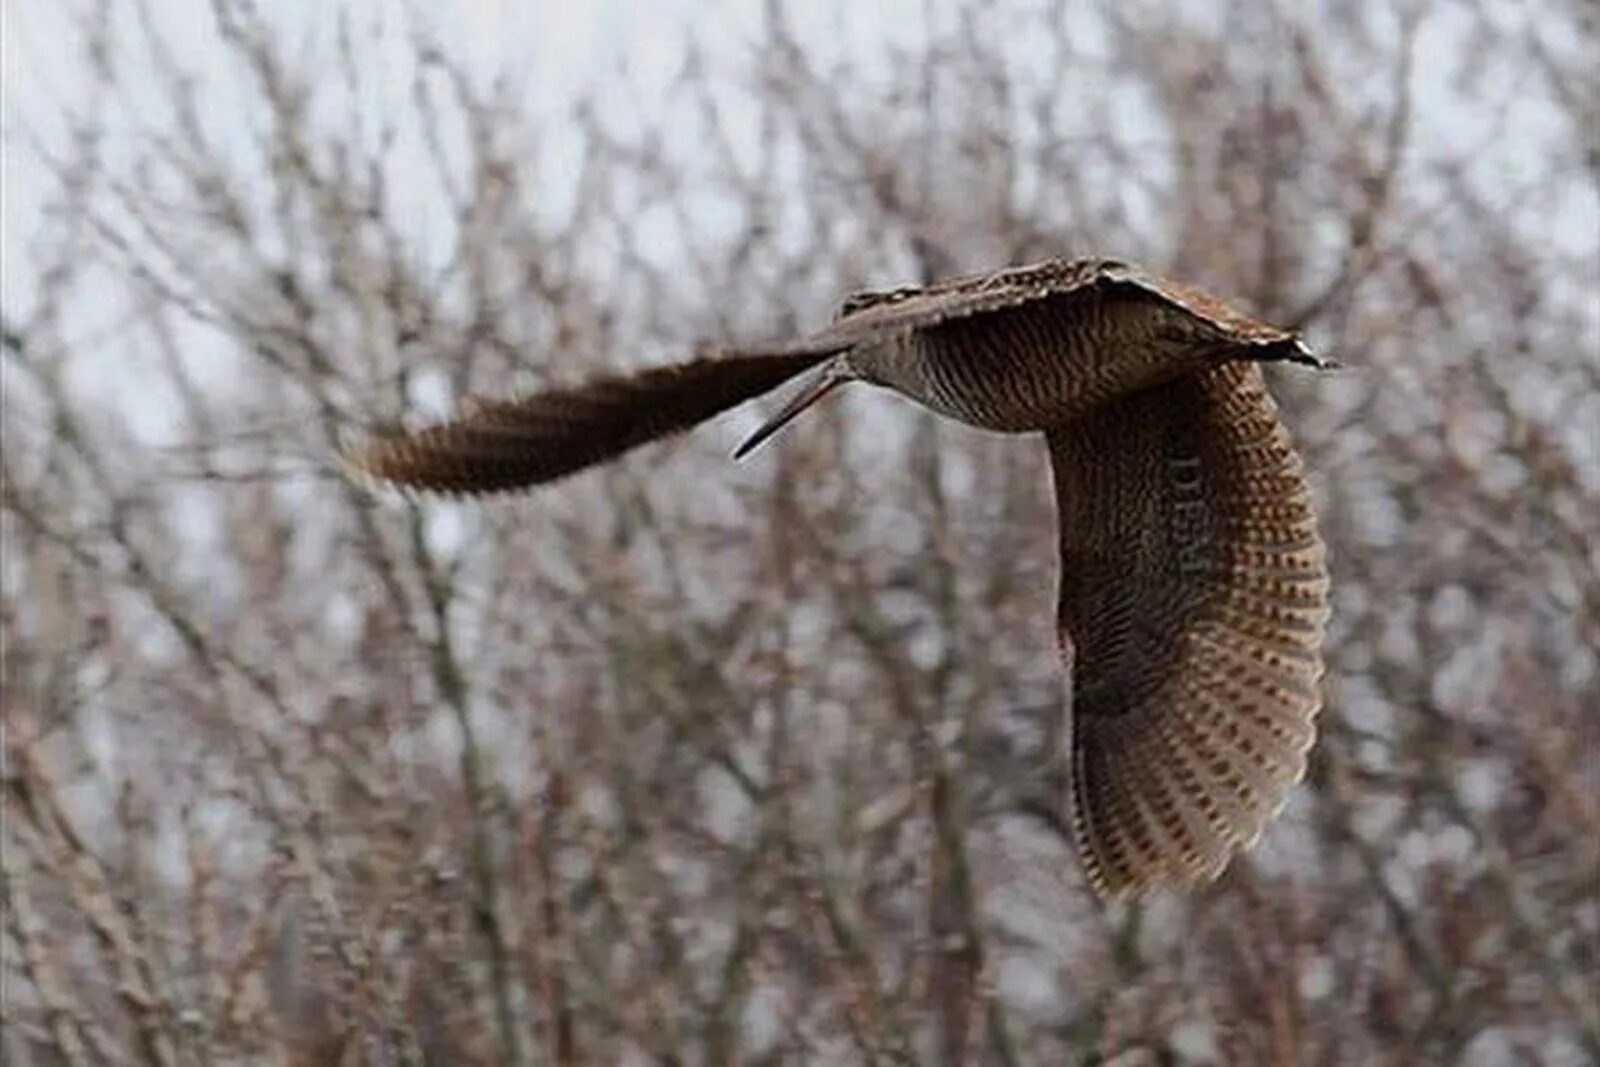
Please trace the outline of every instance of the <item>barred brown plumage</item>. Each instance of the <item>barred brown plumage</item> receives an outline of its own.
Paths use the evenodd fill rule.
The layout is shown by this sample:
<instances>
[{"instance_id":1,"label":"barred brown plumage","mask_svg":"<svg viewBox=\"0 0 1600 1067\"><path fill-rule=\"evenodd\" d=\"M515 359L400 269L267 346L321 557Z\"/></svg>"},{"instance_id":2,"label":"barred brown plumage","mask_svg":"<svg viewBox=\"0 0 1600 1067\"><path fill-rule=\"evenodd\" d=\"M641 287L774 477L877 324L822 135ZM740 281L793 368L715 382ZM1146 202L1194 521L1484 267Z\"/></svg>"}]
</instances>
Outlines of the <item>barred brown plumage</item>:
<instances>
[{"instance_id":1,"label":"barred brown plumage","mask_svg":"<svg viewBox=\"0 0 1600 1067\"><path fill-rule=\"evenodd\" d=\"M1294 334L1251 319L1214 298L1113 259L1053 260L929 286L850 296L833 324L798 342L726 353L512 400L475 404L453 421L409 434L381 436L345 455L350 469L376 480L428 491L481 493L545 483L690 427L810 369L813 379L740 449L746 451L839 385L858 380L883 385L946 415L993 431L1044 433L1054 470L1060 533L1059 641L1069 674L1071 823L1089 879L1105 895L1137 894L1161 884L1190 885L1216 876L1235 852L1253 842L1303 774L1314 733L1329 589L1321 542L1301 466L1255 364L1279 360L1323 366Z\"/></svg>"}]
</instances>

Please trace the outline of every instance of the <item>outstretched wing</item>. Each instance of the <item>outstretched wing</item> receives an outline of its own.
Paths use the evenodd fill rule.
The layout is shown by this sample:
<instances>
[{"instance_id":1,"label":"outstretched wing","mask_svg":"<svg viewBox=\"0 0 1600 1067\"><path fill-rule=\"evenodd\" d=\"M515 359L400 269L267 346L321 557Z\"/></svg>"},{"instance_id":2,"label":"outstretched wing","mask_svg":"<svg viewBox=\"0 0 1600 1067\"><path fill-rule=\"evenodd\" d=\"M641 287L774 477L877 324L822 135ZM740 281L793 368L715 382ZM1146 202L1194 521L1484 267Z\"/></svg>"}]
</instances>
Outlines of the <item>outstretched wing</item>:
<instances>
[{"instance_id":1,"label":"outstretched wing","mask_svg":"<svg viewBox=\"0 0 1600 1067\"><path fill-rule=\"evenodd\" d=\"M1217 876L1235 851L1253 842L1304 772L1320 702L1321 644L1328 607L1324 552L1300 464L1256 366L1236 361L1136 394L1047 434L1056 484L1061 540L1060 637L1073 676L1071 766L1074 833L1090 879L1106 895L1136 894L1164 883L1189 884Z\"/></svg>"},{"instance_id":2,"label":"outstretched wing","mask_svg":"<svg viewBox=\"0 0 1600 1067\"><path fill-rule=\"evenodd\" d=\"M1294 339L1293 333L1256 320L1203 291L1160 277L1125 261L1102 258L1062 259L1056 258L979 275L956 278L923 287L909 287L852 293L843 300L834 324L817 336L851 342L904 330L928 328L946 322L987 314L1099 286L1119 287L1169 305L1216 329L1218 336L1240 344L1274 344Z\"/></svg>"},{"instance_id":3,"label":"outstretched wing","mask_svg":"<svg viewBox=\"0 0 1600 1067\"><path fill-rule=\"evenodd\" d=\"M768 391L837 350L827 344L806 343L711 356L631 374L606 377L579 386L552 389L505 401L468 401L454 420L410 433L378 435L349 450L342 459L358 477L424 491L473 494L525 488L551 481L613 458L637 446L687 429L732 406Z\"/></svg>"}]
</instances>

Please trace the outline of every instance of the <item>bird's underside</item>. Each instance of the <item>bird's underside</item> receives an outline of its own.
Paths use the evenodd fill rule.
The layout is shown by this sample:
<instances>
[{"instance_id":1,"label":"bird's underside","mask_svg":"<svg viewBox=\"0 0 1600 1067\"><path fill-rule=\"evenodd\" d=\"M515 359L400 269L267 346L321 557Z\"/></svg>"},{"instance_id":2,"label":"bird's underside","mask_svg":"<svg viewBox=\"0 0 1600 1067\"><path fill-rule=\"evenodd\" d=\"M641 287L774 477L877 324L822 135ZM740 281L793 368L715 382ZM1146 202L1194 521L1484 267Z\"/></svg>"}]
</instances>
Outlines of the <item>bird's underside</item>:
<instances>
[{"instance_id":1,"label":"bird's underside","mask_svg":"<svg viewBox=\"0 0 1600 1067\"><path fill-rule=\"evenodd\" d=\"M927 287L858 294L846 301L836 322L808 338L758 349L740 349L505 401L473 402L448 424L372 439L345 456L347 467L368 480L426 491L475 494L547 483L689 427L809 370L811 379L753 440L761 439L840 384L864 380L891 388L943 413L989 429L1043 432L1054 469L1061 540L1060 645L1071 676L1070 806L1077 847L1096 890L1114 896L1208 880L1257 837L1303 773L1314 731L1328 590L1322 547L1301 466L1255 364L1283 360L1319 365L1293 334L1258 322L1206 295L1114 260L1055 260Z\"/></svg>"}]
</instances>

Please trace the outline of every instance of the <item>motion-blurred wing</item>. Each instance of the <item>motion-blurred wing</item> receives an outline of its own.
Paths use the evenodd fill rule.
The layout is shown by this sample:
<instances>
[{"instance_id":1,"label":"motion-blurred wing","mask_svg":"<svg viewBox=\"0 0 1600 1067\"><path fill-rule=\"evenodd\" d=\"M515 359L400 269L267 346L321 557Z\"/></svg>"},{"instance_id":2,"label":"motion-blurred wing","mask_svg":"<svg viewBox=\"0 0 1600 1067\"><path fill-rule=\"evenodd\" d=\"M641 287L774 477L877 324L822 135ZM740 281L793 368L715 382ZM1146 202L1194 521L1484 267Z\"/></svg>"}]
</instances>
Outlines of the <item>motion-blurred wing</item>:
<instances>
[{"instance_id":1,"label":"motion-blurred wing","mask_svg":"<svg viewBox=\"0 0 1600 1067\"><path fill-rule=\"evenodd\" d=\"M1091 882L1106 895L1136 894L1160 884L1188 884L1216 877L1235 851L1252 843L1303 774L1320 703L1321 645L1328 605L1324 553L1299 461L1253 364L1231 363L1139 393L1047 434L1057 490L1062 563L1058 624L1073 683L1071 765L1074 832Z\"/></svg>"},{"instance_id":2,"label":"motion-blurred wing","mask_svg":"<svg viewBox=\"0 0 1600 1067\"><path fill-rule=\"evenodd\" d=\"M375 436L346 453L343 461L358 476L415 490L472 494L526 488L553 480L616 457L637 446L685 430L741 402L768 391L837 350L826 345L805 344L712 356L626 375L605 377L577 387L551 389L508 401L468 401L454 420L414 432Z\"/></svg>"}]
</instances>

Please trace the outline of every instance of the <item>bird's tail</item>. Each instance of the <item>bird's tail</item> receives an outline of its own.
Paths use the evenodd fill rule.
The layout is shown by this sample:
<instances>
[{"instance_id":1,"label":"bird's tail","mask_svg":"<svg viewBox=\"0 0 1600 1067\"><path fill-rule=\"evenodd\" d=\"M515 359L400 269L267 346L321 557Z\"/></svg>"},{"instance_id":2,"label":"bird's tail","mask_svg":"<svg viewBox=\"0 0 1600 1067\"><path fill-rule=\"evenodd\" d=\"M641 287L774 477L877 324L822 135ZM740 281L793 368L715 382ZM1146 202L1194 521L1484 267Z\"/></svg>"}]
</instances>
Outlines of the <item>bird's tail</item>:
<instances>
[{"instance_id":1,"label":"bird's tail","mask_svg":"<svg viewBox=\"0 0 1600 1067\"><path fill-rule=\"evenodd\" d=\"M468 401L451 421L410 432L375 435L343 452L345 469L364 480L428 492L476 494L533 487L612 459L636 447L686 430L744 401L761 395L839 351L836 345L801 343L714 353L679 364L597 379L579 386L555 388L504 401Z\"/></svg>"}]
</instances>

